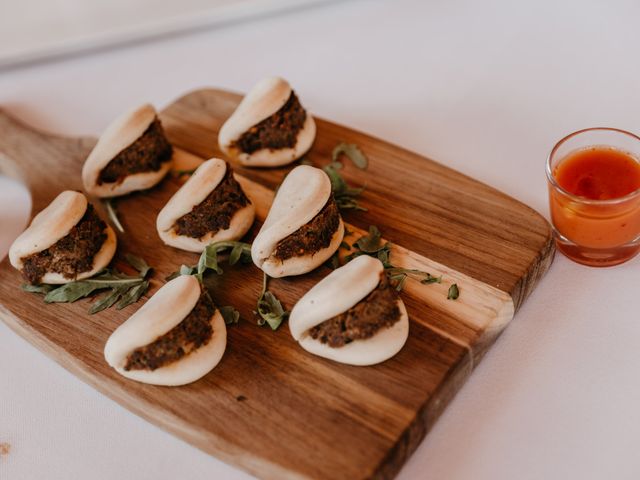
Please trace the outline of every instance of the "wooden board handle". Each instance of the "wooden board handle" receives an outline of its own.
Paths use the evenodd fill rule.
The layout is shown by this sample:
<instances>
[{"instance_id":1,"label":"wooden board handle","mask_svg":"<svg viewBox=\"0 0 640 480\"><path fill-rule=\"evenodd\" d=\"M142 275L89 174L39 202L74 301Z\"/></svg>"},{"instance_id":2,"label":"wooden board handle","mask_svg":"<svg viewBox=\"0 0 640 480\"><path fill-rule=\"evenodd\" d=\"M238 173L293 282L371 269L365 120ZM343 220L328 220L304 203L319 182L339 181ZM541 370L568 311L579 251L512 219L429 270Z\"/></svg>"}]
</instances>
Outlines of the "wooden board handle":
<instances>
[{"instance_id":1,"label":"wooden board handle","mask_svg":"<svg viewBox=\"0 0 640 480\"><path fill-rule=\"evenodd\" d=\"M0 173L22 181L32 194L34 211L38 211L51 201L56 194L65 189L73 189L82 190L80 171L84 159L95 143L95 139L88 137L69 138L36 130L28 126L4 110L0 109L0 163ZM51 158L56 158L53 164Z\"/></svg>"}]
</instances>

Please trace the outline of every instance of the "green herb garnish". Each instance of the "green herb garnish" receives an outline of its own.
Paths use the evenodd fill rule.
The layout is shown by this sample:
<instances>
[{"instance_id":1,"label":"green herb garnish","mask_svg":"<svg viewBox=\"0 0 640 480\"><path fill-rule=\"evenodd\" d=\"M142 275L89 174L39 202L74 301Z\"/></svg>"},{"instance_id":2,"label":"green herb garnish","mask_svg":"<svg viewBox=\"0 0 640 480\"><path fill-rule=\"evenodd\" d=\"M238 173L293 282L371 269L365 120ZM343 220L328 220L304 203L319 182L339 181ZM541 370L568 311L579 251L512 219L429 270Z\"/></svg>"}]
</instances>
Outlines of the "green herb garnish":
<instances>
[{"instance_id":1,"label":"green herb garnish","mask_svg":"<svg viewBox=\"0 0 640 480\"><path fill-rule=\"evenodd\" d=\"M230 324L236 324L239 322L240 316L239 312L235 308L231 306L224 306L218 308L224 320L225 324L229 325Z\"/></svg>"},{"instance_id":2,"label":"green herb garnish","mask_svg":"<svg viewBox=\"0 0 640 480\"><path fill-rule=\"evenodd\" d=\"M418 280L422 284L441 283L442 277L436 277L427 272L422 271L415 269L409 269L397 267L391 267L386 269L386 271L391 280L397 281L396 287L398 291L402 291L407 278L412 278Z\"/></svg>"},{"instance_id":3,"label":"green herb garnish","mask_svg":"<svg viewBox=\"0 0 640 480\"><path fill-rule=\"evenodd\" d=\"M151 271L151 267L147 264L145 260L129 253L125 254L125 260L135 269L139 272L140 276L145 277Z\"/></svg>"},{"instance_id":4,"label":"green herb garnish","mask_svg":"<svg viewBox=\"0 0 640 480\"><path fill-rule=\"evenodd\" d=\"M344 241L342 241L338 249L325 263L326 266L334 270L340 267L340 252L339 254L340 249L351 250L351 245ZM346 237L351 233L348 233L346 227L344 235Z\"/></svg>"},{"instance_id":5,"label":"green herb garnish","mask_svg":"<svg viewBox=\"0 0 640 480\"><path fill-rule=\"evenodd\" d=\"M256 312L260 317L257 322L260 327L266 323L275 331L281 325L282 321L288 317L290 312L289 311L285 311L280 301L276 298L274 294L267 289L268 276L265 272L263 276L263 282L262 291L257 303Z\"/></svg>"},{"instance_id":6,"label":"green herb garnish","mask_svg":"<svg viewBox=\"0 0 640 480\"><path fill-rule=\"evenodd\" d=\"M195 266L182 265L179 270L170 275L165 279L168 281L182 275L195 275L204 290L205 289L203 277L207 270L213 270L216 274L221 275L223 271L219 264L218 254L229 252L228 261L229 265L234 265L239 262L243 263L247 263L251 262L251 245L243 242L233 241L222 241L209 244L203 251L198 262ZM239 312L232 306L218 307L226 325L237 324L240 318Z\"/></svg>"},{"instance_id":7,"label":"green herb garnish","mask_svg":"<svg viewBox=\"0 0 640 480\"><path fill-rule=\"evenodd\" d=\"M368 230L368 234L359 238L354 244L357 249L364 253L376 253L385 248L388 243L383 244L381 240L382 238L381 232L379 230L375 225L371 225Z\"/></svg>"},{"instance_id":8,"label":"green herb garnish","mask_svg":"<svg viewBox=\"0 0 640 480\"><path fill-rule=\"evenodd\" d=\"M455 300L458 299L459 295L459 290L458 285L454 283L449 287L447 299L451 300Z\"/></svg>"},{"instance_id":9,"label":"green herb garnish","mask_svg":"<svg viewBox=\"0 0 640 480\"><path fill-rule=\"evenodd\" d=\"M118 310L138 301L148 289L150 283L146 278L151 270L147 263L141 258L128 254L125 260L140 273L136 276L127 275L115 269L106 269L91 278L75 281L59 286L43 284L39 285L22 285L23 291L45 294L44 303L71 303L88 296L99 290L109 289L110 291L94 302L89 310L90 315L115 305Z\"/></svg>"},{"instance_id":10,"label":"green herb garnish","mask_svg":"<svg viewBox=\"0 0 640 480\"><path fill-rule=\"evenodd\" d=\"M389 261L389 257L391 249L391 245L388 241L383 243L381 233L377 227L372 225L369 228L368 234L361 237L352 245L356 250L345 258L347 262L361 255L368 255L379 259L383 264L385 268L394 268L392 264Z\"/></svg>"},{"instance_id":11,"label":"green herb garnish","mask_svg":"<svg viewBox=\"0 0 640 480\"><path fill-rule=\"evenodd\" d=\"M31 293L46 294L58 286L47 284L39 284L35 285L29 284L23 284L21 287L23 291L29 292Z\"/></svg>"},{"instance_id":12,"label":"green herb garnish","mask_svg":"<svg viewBox=\"0 0 640 480\"><path fill-rule=\"evenodd\" d=\"M116 209L111 199L103 199L103 205L104 205L111 224L121 233L124 233L124 229L118 217Z\"/></svg>"},{"instance_id":13,"label":"green herb garnish","mask_svg":"<svg viewBox=\"0 0 640 480\"><path fill-rule=\"evenodd\" d=\"M436 277L427 272L416 269L409 269L395 266L391 263L390 258L391 250L392 246L390 242L383 242L381 233L377 227L373 225L369 227L368 234L360 237L353 245L355 251L346 257L347 262L361 255L368 255L379 259L383 265L386 273L395 284L397 290L402 291L408 277L419 281L423 284L441 283L442 276ZM451 294L451 288L449 293Z\"/></svg>"},{"instance_id":14,"label":"green herb garnish","mask_svg":"<svg viewBox=\"0 0 640 480\"><path fill-rule=\"evenodd\" d=\"M357 167L364 170L368 168L368 159L358 147L357 145L342 142L333 149L332 158L334 162L338 161L342 154L343 155L347 156L354 164Z\"/></svg>"},{"instance_id":15,"label":"green herb garnish","mask_svg":"<svg viewBox=\"0 0 640 480\"><path fill-rule=\"evenodd\" d=\"M251 245L247 243L234 241L223 241L210 244L203 251L196 266L192 266L182 265L179 270L168 276L165 280L170 280L181 275L195 275L202 284L203 274L208 270L212 270L221 275L223 271L219 264L218 254L229 252L228 261L229 265L234 265L239 262L246 263L251 262Z\"/></svg>"},{"instance_id":16,"label":"green herb garnish","mask_svg":"<svg viewBox=\"0 0 640 480\"><path fill-rule=\"evenodd\" d=\"M332 162L332 163L323 167L323 169L328 176L331 182L332 191L338 208L342 210L349 209L364 211L368 210L360 205L356 198L364 191L365 187L360 187L354 188L349 186L338 171L342 168L342 164L339 162Z\"/></svg>"},{"instance_id":17,"label":"green herb garnish","mask_svg":"<svg viewBox=\"0 0 640 480\"><path fill-rule=\"evenodd\" d=\"M339 171L344 167L340 159L343 155L347 156L359 169L366 169L368 165L368 160L356 145L344 143L337 144L332 153L332 162L322 168L330 179L334 198L339 209L343 210L350 209L364 211L368 210L361 206L356 198L364 191L365 187L350 187Z\"/></svg>"}]
</instances>

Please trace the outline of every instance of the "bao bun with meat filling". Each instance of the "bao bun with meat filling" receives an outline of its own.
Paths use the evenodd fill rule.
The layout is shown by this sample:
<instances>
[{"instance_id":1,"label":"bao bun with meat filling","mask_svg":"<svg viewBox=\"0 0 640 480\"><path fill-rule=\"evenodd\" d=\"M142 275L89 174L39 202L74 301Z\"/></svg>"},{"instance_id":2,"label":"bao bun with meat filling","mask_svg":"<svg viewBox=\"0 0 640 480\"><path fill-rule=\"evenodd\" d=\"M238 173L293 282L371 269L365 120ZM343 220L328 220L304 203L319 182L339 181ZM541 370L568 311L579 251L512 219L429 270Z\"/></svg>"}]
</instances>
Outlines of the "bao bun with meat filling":
<instances>
[{"instance_id":1,"label":"bao bun with meat filling","mask_svg":"<svg viewBox=\"0 0 640 480\"><path fill-rule=\"evenodd\" d=\"M362 255L334 271L317 284L302 297L294 307L289 318L289 327L292 335L305 350L316 355L342 363L360 366L377 364L391 358L401 350L408 337L409 325L407 311L395 288L389 283L381 262L373 257Z\"/></svg>"},{"instance_id":2,"label":"bao bun with meat filling","mask_svg":"<svg viewBox=\"0 0 640 480\"><path fill-rule=\"evenodd\" d=\"M253 88L243 99L229 119L224 123L219 132L218 140L220 148L225 154L247 166L264 167L273 167L289 164L304 155L310 148L315 138L316 128L313 118L302 106L288 82L281 78L274 77L264 79L257 84Z\"/></svg>"},{"instance_id":3,"label":"bao bun with meat filling","mask_svg":"<svg viewBox=\"0 0 640 480\"><path fill-rule=\"evenodd\" d=\"M171 386L182 385L196 381L214 368L223 356L226 346L226 327L222 316L207 293L203 292L197 279L192 276L179 276L163 286L135 313L112 333L105 346L104 353L106 361L120 374L130 379L149 384Z\"/></svg>"},{"instance_id":4,"label":"bao bun with meat filling","mask_svg":"<svg viewBox=\"0 0 640 480\"><path fill-rule=\"evenodd\" d=\"M255 214L255 208L234 177L232 169L225 161L213 158L201 164L189 179L172 197L158 215L156 224L159 235L165 244L188 251L201 252L210 243L220 241L239 240L251 227Z\"/></svg>"},{"instance_id":5,"label":"bao bun with meat filling","mask_svg":"<svg viewBox=\"0 0 640 480\"><path fill-rule=\"evenodd\" d=\"M146 104L124 114L108 126L87 158L82 171L82 178L85 190L90 194L99 197L111 197L123 195L135 191L148 189L159 183L170 170L173 150L165 135L164 131L153 106Z\"/></svg>"},{"instance_id":6,"label":"bao bun with meat filling","mask_svg":"<svg viewBox=\"0 0 640 480\"><path fill-rule=\"evenodd\" d=\"M12 244L9 251L9 258L12 266L19 270L30 283L62 284L91 277L108 265L115 254L117 241L114 231L98 217L93 207L82 193L71 191L63 191L47 207L34 217L29 226Z\"/></svg>"},{"instance_id":7,"label":"bao bun with meat filling","mask_svg":"<svg viewBox=\"0 0 640 480\"><path fill-rule=\"evenodd\" d=\"M253 262L268 275L272 277L282 277L307 273L327 261L339 247L344 235L344 225L332 194L330 181L326 174L320 169L305 165L301 165L293 169L284 180L279 189L263 225L252 245L251 251Z\"/></svg>"}]
</instances>

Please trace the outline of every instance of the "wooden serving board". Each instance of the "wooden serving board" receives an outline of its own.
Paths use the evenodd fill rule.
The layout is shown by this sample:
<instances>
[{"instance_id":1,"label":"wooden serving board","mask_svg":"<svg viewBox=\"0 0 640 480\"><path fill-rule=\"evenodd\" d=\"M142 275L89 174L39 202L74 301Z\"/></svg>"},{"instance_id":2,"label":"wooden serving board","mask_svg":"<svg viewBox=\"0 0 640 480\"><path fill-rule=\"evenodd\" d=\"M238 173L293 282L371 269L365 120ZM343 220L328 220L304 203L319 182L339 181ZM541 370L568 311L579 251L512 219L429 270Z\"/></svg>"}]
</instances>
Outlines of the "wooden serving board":
<instances>
[{"instance_id":1,"label":"wooden serving board","mask_svg":"<svg viewBox=\"0 0 640 480\"><path fill-rule=\"evenodd\" d=\"M218 367L196 383L175 389L135 383L116 374L103 360L103 347L110 333L141 305L142 301L121 311L111 309L89 317L87 299L71 304L45 305L40 296L20 291L21 277L5 260L0 266L0 316L14 330L73 373L125 407L212 455L264 478L322 478L345 479L393 478L548 268L555 252L548 223L533 210L500 192L437 163L393 145L324 120L317 120L318 136L307 158L316 165L328 164L333 146L342 141L358 144L370 159L369 169L361 172L347 162L343 173L350 183L367 185L361 202L370 210L343 214L354 239L370 225L377 225L393 246L392 261L401 266L423 268L435 275L443 274L443 284L421 285L410 280L402 294L410 316L410 337L404 349L393 359L373 367L350 367L312 356L298 347L284 324L277 332L257 326L253 312L261 284L261 273L252 265L226 268L224 275L207 279L218 305L233 305L242 313L239 325L229 326L227 351ZM0 169L23 179L32 192L34 213L45 207L62 189L81 189L80 167L96 140L91 138L63 138L37 132L0 111ZM221 154L217 147L217 131L239 102L240 95L209 89L192 92L166 108L160 116L182 166ZM155 269L150 296L180 264L195 264L198 256L162 245L155 231L156 214L182 183L178 178L168 177L157 188L120 199L117 204L126 233L119 236L119 255L126 251L144 257ZM255 170L235 166L249 195L257 205L258 219L263 220L276 187L290 168ZM305 276L271 281L270 288L288 308L329 270L324 267ZM458 301L446 300L447 289L453 281L461 288Z\"/></svg>"}]
</instances>

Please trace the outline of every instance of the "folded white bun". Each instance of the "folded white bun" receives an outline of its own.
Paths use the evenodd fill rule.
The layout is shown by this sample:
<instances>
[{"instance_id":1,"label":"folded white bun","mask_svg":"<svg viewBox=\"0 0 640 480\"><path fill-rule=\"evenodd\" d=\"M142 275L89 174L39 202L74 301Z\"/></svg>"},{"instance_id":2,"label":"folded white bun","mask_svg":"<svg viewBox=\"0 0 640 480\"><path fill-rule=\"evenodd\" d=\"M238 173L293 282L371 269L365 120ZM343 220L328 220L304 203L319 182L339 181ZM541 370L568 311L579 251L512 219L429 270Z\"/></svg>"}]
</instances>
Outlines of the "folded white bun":
<instances>
[{"instance_id":1,"label":"folded white bun","mask_svg":"<svg viewBox=\"0 0 640 480\"><path fill-rule=\"evenodd\" d=\"M285 178L278 191L263 225L252 245L251 251L253 262L268 275L272 277L280 277L303 274L309 272L328 260L339 247L344 235L344 225L341 218L337 230L333 235L329 246L318 251L301 256L297 256L284 260L280 260L273 255L277 245L280 241L311 221L322 209L331 196L331 184L327 175L320 169L305 165L301 165L293 169Z\"/></svg>"},{"instance_id":2,"label":"folded white bun","mask_svg":"<svg viewBox=\"0 0 640 480\"><path fill-rule=\"evenodd\" d=\"M141 137L157 116L156 112L153 106L149 104L145 104L123 114L111 123L103 133L83 165L82 174L83 185L88 194L100 197L113 197L127 194L134 191L148 189L159 183L171 168L171 161L163 162L158 171L141 172L129 175L121 182L97 184L100 173L114 157Z\"/></svg>"},{"instance_id":3,"label":"folded white bun","mask_svg":"<svg viewBox=\"0 0 640 480\"><path fill-rule=\"evenodd\" d=\"M156 385L175 386L194 382L209 372L218 364L224 353L226 346L226 326L218 308L210 320L214 334L207 344L189 353L180 359L154 370L124 370L127 358L134 350L149 344L175 327L190 314L200 298L201 288L197 279L193 276L185 276L176 277L162 287L135 313L112 333L105 346L104 355L106 360L119 374L137 381Z\"/></svg>"},{"instance_id":4,"label":"folded white bun","mask_svg":"<svg viewBox=\"0 0 640 480\"><path fill-rule=\"evenodd\" d=\"M202 163L182 187L172 197L158 215L156 225L159 236L165 244L181 249L194 252L200 252L211 243L221 241L237 240L244 236L251 227L255 216L255 207L251 202L234 213L228 229L220 230L214 234L210 233L201 238L195 238L184 235L179 235L174 228L176 220L191 212L193 208L203 202L207 197L220 183L225 177L227 170L227 163L223 160L213 158Z\"/></svg>"},{"instance_id":5,"label":"folded white bun","mask_svg":"<svg viewBox=\"0 0 640 480\"><path fill-rule=\"evenodd\" d=\"M310 148L315 138L316 126L312 117L307 110L305 121L297 136L297 141L293 147L276 149L263 148L250 154L239 150L234 144L240 137L252 127L276 113L285 105L292 92L292 88L286 80L278 77L270 77L262 80L245 96L237 108L221 128L218 135L218 141L220 149L231 158L235 158L247 166L256 166L273 167L289 164L304 155Z\"/></svg>"},{"instance_id":6,"label":"folded white bun","mask_svg":"<svg viewBox=\"0 0 640 480\"><path fill-rule=\"evenodd\" d=\"M78 224L86 212L88 204L86 197L81 193L73 191L62 191L48 206L35 216L29 226L12 244L9 250L9 257L11 265L22 272L24 267L22 259L47 249L64 237ZM90 277L107 266L115 254L117 242L115 232L107 225L105 232L107 236L101 248L94 256L92 270L85 272L79 273L76 278L66 278L61 273L49 272L42 277L41 282L51 284L62 284Z\"/></svg>"},{"instance_id":7,"label":"folded white bun","mask_svg":"<svg viewBox=\"0 0 640 480\"><path fill-rule=\"evenodd\" d=\"M289 318L289 326L291 334L305 350L319 356L342 363L360 366L373 365L384 361L392 357L402 349L408 337L409 325L407 311L401 299L397 300L401 318L390 327L381 329L368 339L359 339L340 347L334 348L310 337L308 330L350 309L372 292L378 285L384 269L381 261L366 255L362 255L335 270L317 284L302 297L294 307Z\"/></svg>"}]
</instances>

